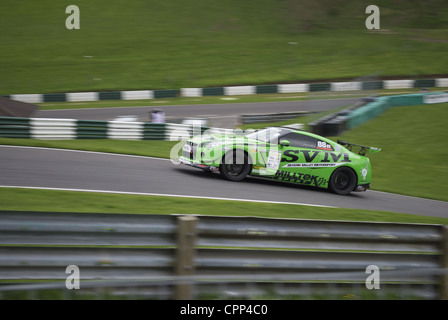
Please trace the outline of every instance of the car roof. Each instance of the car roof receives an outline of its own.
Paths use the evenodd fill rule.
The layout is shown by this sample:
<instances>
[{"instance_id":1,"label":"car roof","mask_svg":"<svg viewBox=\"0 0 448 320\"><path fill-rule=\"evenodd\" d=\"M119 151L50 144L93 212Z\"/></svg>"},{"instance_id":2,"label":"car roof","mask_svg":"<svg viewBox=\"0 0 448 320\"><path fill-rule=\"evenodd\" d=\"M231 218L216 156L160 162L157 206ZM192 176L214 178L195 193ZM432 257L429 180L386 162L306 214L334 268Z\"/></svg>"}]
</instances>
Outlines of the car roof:
<instances>
[{"instance_id":1,"label":"car roof","mask_svg":"<svg viewBox=\"0 0 448 320\"><path fill-rule=\"evenodd\" d=\"M320 139L334 143L335 143L334 141L325 137L318 135L314 133L300 130L283 127L268 127L264 129L270 128L281 129L285 131L285 134L290 133L296 133L301 134L319 139Z\"/></svg>"}]
</instances>

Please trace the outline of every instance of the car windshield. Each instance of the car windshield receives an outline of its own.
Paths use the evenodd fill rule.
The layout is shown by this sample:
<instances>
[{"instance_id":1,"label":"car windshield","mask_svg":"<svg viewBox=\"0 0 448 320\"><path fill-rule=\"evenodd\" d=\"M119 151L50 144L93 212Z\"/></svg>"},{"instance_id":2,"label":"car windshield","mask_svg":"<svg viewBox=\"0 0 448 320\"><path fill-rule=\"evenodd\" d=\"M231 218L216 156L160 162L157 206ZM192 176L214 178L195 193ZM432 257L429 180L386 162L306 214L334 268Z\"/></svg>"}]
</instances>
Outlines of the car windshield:
<instances>
[{"instance_id":1,"label":"car windshield","mask_svg":"<svg viewBox=\"0 0 448 320\"><path fill-rule=\"evenodd\" d=\"M245 136L250 139L254 139L265 142L274 143L278 143L278 138L283 135L290 132L290 130L289 129L279 128L268 128L264 129L258 130L257 131L246 134Z\"/></svg>"}]
</instances>

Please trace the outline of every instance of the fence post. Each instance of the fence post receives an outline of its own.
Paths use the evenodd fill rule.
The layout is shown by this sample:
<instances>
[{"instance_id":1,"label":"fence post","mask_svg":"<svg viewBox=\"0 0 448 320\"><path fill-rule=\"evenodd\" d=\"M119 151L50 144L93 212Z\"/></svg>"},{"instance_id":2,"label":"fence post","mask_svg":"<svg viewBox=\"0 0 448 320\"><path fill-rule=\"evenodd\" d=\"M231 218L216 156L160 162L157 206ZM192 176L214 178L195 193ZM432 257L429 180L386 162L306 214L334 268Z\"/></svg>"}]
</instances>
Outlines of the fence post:
<instances>
[{"instance_id":1,"label":"fence post","mask_svg":"<svg viewBox=\"0 0 448 320\"><path fill-rule=\"evenodd\" d=\"M439 298L442 300L448 300L448 245L448 226L444 225L442 227L441 260L442 258L441 265L442 270L443 268L443 272L440 278L440 294Z\"/></svg>"},{"instance_id":2,"label":"fence post","mask_svg":"<svg viewBox=\"0 0 448 320\"><path fill-rule=\"evenodd\" d=\"M195 256L196 228L198 218L194 216L179 216L177 220L178 221L177 236L177 248L175 266L175 274L178 276L192 276L195 272L195 264L194 260ZM192 300L193 286L191 282L186 282L184 283L180 282L175 284L175 300Z\"/></svg>"}]
</instances>

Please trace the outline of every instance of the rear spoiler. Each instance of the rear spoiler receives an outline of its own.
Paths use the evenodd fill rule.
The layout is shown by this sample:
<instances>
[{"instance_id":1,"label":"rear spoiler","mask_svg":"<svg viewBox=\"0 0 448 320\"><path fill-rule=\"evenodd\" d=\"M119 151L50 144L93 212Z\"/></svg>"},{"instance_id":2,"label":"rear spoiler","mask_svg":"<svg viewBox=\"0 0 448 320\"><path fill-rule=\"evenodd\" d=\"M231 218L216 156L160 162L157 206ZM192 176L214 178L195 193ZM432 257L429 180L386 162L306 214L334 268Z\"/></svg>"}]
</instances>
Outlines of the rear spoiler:
<instances>
[{"instance_id":1,"label":"rear spoiler","mask_svg":"<svg viewBox=\"0 0 448 320\"><path fill-rule=\"evenodd\" d=\"M345 141L339 140L337 140L337 142L345 147L350 151L352 150L353 146L361 148L360 149L360 152L359 150L358 154L363 155L365 155L368 149L370 153L376 153L382 150L381 149L381 148L365 146L351 143Z\"/></svg>"}]
</instances>

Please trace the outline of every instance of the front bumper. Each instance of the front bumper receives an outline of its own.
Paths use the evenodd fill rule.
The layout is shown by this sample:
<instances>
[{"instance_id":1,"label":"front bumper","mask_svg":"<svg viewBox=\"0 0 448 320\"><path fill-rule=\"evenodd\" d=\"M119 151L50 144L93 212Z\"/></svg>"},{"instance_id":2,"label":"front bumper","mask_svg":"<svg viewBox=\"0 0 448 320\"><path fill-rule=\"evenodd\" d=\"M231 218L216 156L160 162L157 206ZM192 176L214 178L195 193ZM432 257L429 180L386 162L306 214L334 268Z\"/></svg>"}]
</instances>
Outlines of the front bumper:
<instances>
[{"instance_id":1,"label":"front bumper","mask_svg":"<svg viewBox=\"0 0 448 320\"><path fill-rule=\"evenodd\" d=\"M197 168L207 171L214 172L219 172L219 171L218 167L194 162L184 157L180 157L179 159L180 163L191 166Z\"/></svg>"}]
</instances>

